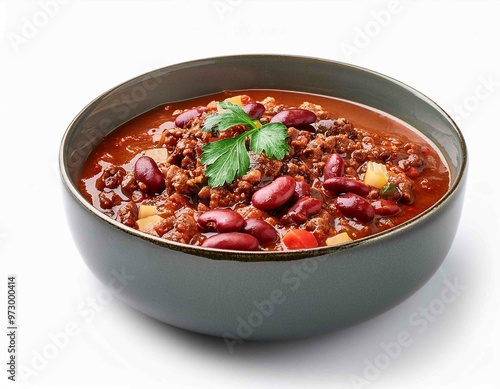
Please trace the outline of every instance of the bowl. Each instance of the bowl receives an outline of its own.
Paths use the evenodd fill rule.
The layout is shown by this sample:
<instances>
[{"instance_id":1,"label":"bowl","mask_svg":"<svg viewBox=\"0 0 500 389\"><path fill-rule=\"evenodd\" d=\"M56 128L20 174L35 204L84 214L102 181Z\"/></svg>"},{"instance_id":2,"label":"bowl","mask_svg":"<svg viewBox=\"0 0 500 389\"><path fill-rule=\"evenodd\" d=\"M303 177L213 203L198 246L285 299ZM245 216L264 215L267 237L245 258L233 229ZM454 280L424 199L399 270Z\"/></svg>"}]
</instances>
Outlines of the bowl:
<instances>
[{"instance_id":1,"label":"bowl","mask_svg":"<svg viewBox=\"0 0 500 389\"><path fill-rule=\"evenodd\" d=\"M120 84L95 99L76 116L63 136L60 149L60 169L64 190L64 203L70 229L79 252L93 274L126 303L147 315L174 326L199 333L222 337L237 342L252 339L262 340L299 338L332 331L364 321L388 310L410 296L425 284L442 264L454 239L462 210L467 167L467 153L463 136L451 118L433 101L405 84L379 73L347 64L328 60L295 56L267 55L244 55L211 58L182 63L152 71ZM87 155L106 135L128 120L162 104L189 99L222 91L255 88L299 91L341 98L369 106L388 113L418 129L436 145L449 165L451 183L448 191L435 205L417 217L388 231L341 246L279 252L247 252L206 249L163 240L122 225L103 214L86 201L78 190L79 175Z\"/></svg>"}]
</instances>

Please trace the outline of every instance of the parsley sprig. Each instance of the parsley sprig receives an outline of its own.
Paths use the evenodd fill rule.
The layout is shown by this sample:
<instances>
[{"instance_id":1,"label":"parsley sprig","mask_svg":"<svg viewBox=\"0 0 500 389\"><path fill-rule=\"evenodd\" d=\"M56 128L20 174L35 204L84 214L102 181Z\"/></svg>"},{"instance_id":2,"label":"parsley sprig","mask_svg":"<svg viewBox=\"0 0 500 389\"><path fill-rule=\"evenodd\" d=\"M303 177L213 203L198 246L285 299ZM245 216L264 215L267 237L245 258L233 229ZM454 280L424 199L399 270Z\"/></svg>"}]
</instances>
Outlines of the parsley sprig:
<instances>
[{"instance_id":1,"label":"parsley sprig","mask_svg":"<svg viewBox=\"0 0 500 389\"><path fill-rule=\"evenodd\" d=\"M210 187L216 187L232 183L236 176L241 177L248 171L250 164L250 159L245 142L248 137L250 138L249 147L251 151L257 154L264 152L270 158L283 159L288 152L288 146L285 140L288 136L287 128L284 124L276 122L262 125L259 121L253 121L240 106L227 102L220 102L219 105L223 112L210 115L205 118L202 130L214 132L223 131L238 125L244 125L248 130L233 138L228 138L206 144L202 149L201 163L208 165L205 171Z\"/></svg>"}]
</instances>

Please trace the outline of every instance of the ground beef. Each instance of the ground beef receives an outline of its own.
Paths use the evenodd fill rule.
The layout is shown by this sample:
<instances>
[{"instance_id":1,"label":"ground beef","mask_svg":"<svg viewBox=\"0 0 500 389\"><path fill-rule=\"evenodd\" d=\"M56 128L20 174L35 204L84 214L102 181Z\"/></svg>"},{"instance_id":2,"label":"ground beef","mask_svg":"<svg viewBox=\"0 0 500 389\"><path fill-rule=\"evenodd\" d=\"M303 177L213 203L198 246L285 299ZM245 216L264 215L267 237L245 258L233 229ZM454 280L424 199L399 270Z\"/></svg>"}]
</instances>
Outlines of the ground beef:
<instances>
[{"instance_id":1,"label":"ground beef","mask_svg":"<svg viewBox=\"0 0 500 389\"><path fill-rule=\"evenodd\" d=\"M116 220L128 226L133 227L135 226L138 216L138 208L136 202L130 201L119 207L117 211Z\"/></svg>"},{"instance_id":2,"label":"ground beef","mask_svg":"<svg viewBox=\"0 0 500 389\"><path fill-rule=\"evenodd\" d=\"M231 189L224 187L217 187L213 188L209 187L210 189L209 206L211 209L220 208L226 208L231 207L235 204L238 204L244 201L248 198L246 195L239 193L234 193Z\"/></svg>"},{"instance_id":3,"label":"ground beef","mask_svg":"<svg viewBox=\"0 0 500 389\"><path fill-rule=\"evenodd\" d=\"M192 186L189 182L189 176L185 170L175 165L171 165L168 167L164 168L163 172L165 177L166 189L168 193L178 193L187 194L191 192Z\"/></svg>"},{"instance_id":4,"label":"ground beef","mask_svg":"<svg viewBox=\"0 0 500 389\"><path fill-rule=\"evenodd\" d=\"M321 160L323 155L323 151L321 147L319 145L319 141L313 140L311 140L306 146L304 149L302 154L305 159L312 163L317 163Z\"/></svg>"},{"instance_id":5,"label":"ground beef","mask_svg":"<svg viewBox=\"0 0 500 389\"><path fill-rule=\"evenodd\" d=\"M106 188L113 189L118 187L121 183L126 173L125 169L117 166L112 165L107 167L106 167L101 175L96 181L96 188L102 191Z\"/></svg>"},{"instance_id":6,"label":"ground beef","mask_svg":"<svg viewBox=\"0 0 500 389\"><path fill-rule=\"evenodd\" d=\"M258 169L261 173L261 176L265 177L267 181L271 180L279 176L282 170L284 163L281 161L274 159L269 158L264 154L260 154L262 155L256 156L256 161L259 167Z\"/></svg>"},{"instance_id":7,"label":"ground beef","mask_svg":"<svg viewBox=\"0 0 500 389\"><path fill-rule=\"evenodd\" d=\"M401 195L400 200L411 205L414 201L414 195L413 191L414 187L414 183L413 180L403 173L399 173L389 172L389 183L393 184L397 188L398 188Z\"/></svg>"},{"instance_id":8,"label":"ground beef","mask_svg":"<svg viewBox=\"0 0 500 389\"><path fill-rule=\"evenodd\" d=\"M193 215L189 212L185 212L178 217L174 219L172 228L167 232L162 235L162 239L163 238L171 240L182 243L189 243L198 232L198 227Z\"/></svg>"},{"instance_id":9,"label":"ground beef","mask_svg":"<svg viewBox=\"0 0 500 389\"><path fill-rule=\"evenodd\" d=\"M113 191L109 192L103 192L99 193L99 197L100 207L104 209L109 209L113 208L113 207L121 204L122 200L118 194Z\"/></svg>"},{"instance_id":10,"label":"ground beef","mask_svg":"<svg viewBox=\"0 0 500 389\"><path fill-rule=\"evenodd\" d=\"M308 220L305 225L305 229L312 232L315 236L319 244L324 245L326 238L331 236L335 234L335 230L332 224L332 216L327 210L323 210L320 214Z\"/></svg>"},{"instance_id":11,"label":"ground beef","mask_svg":"<svg viewBox=\"0 0 500 389\"><path fill-rule=\"evenodd\" d=\"M133 193L139 189L139 187L135 178L134 172L128 172L124 177L121 183L121 187L122 193L126 195L128 198L132 197L132 193Z\"/></svg>"},{"instance_id":12,"label":"ground beef","mask_svg":"<svg viewBox=\"0 0 500 389\"><path fill-rule=\"evenodd\" d=\"M407 158L403 159L398 162L398 166L405 171L409 169L411 167L419 168L423 166L425 162L424 161L419 155L413 154L409 154Z\"/></svg>"},{"instance_id":13,"label":"ground beef","mask_svg":"<svg viewBox=\"0 0 500 389\"><path fill-rule=\"evenodd\" d=\"M163 217L163 220L162 220L154 226L154 229L157 235L161 237L167 235L169 231L170 231L174 228L176 219L175 215L167 215L163 213L161 216Z\"/></svg>"},{"instance_id":14,"label":"ground beef","mask_svg":"<svg viewBox=\"0 0 500 389\"><path fill-rule=\"evenodd\" d=\"M321 120L329 118L329 112L324 109L321 105L308 102L304 102L297 108L304 109L314 112L319 120Z\"/></svg>"}]
</instances>

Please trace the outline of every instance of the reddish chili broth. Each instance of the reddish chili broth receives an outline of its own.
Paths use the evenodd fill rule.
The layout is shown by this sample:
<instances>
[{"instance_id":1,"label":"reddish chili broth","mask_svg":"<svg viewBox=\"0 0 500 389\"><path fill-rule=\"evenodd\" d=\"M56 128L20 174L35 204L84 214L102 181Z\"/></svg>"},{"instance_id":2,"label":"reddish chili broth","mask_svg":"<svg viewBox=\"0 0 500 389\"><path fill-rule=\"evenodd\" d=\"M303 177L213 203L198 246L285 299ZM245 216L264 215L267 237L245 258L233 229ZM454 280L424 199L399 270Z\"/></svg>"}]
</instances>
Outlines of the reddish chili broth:
<instances>
[{"instance_id":1,"label":"reddish chili broth","mask_svg":"<svg viewBox=\"0 0 500 389\"><path fill-rule=\"evenodd\" d=\"M290 244L292 233L283 242L283 238L289 231L302 230L311 232L319 246L326 245L329 238L344 232L352 239L359 239L388 229L409 220L435 204L449 188L449 171L439 152L423 137L404 123L382 112L350 102L323 96L276 90L246 90L222 93L158 107L126 123L107 136L89 155L81 174L80 191L94 206L112 218L132 227L166 239L198 246L216 233L203 228L197 221L200 216L211 209L233 209L245 218L256 218L264 220L276 230L278 238L273 242L258 245L260 250L281 250L314 247L314 242L305 246ZM241 94L243 102L262 102L267 108L261 120L265 123L282 109L302 107L316 112L318 118L312 126L289 128L287 142L292 153L280 161L264 156L253 156L249 172L242 178L229 185L215 188L209 187L200 160L202 146L207 143L239 134L242 130L232 129L215 134L200 131L205 116L217 111L215 102ZM345 164L345 178L362 183L368 161L386 165L390 175L390 182L382 189L370 186L370 193L362 197L371 204L388 195L383 190L392 189L388 199L399 207L398 213L391 216L376 215L371 222L365 222L339 211L339 194L323 188L323 170L328 157L334 153L340 154ZM310 188L310 197L321 200L321 212L285 222L284 216L293 204L292 199L276 209L264 211L255 208L251 202L251 195L283 174L291 176L297 181L305 181ZM134 174L134 166L145 150L162 147L168 150L168 160L157 164L165 179L166 186L162 193L155 194L144 191ZM196 107L206 107L208 110L179 129L173 123L179 114ZM138 208L142 205L156 205L156 216L145 226L138 222ZM320 119L334 121L333 128L318 130ZM293 243L302 238L293 233Z\"/></svg>"}]
</instances>

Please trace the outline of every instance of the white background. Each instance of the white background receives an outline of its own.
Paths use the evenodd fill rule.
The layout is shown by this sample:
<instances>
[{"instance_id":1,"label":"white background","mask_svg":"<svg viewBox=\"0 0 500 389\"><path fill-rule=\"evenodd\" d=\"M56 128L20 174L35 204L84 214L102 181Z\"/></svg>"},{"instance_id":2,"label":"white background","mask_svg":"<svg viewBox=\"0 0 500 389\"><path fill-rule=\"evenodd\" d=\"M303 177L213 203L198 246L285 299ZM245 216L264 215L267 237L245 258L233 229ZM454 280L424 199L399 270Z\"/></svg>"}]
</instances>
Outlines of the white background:
<instances>
[{"instance_id":1,"label":"white background","mask_svg":"<svg viewBox=\"0 0 500 389\"><path fill-rule=\"evenodd\" d=\"M261 1L239 0L205 1L40 1L0 1L0 132L0 229L1 277L0 316L6 316L6 278L9 273L18 276L18 382L29 387L79 387L258 388L277 387L357 388L500 388L500 281L497 249L499 240L499 165L500 49L500 3L496 1ZM223 340L189 333L152 320L112 298L85 267L67 230L57 163L59 142L71 119L93 98L117 84L158 67L210 56L251 53L295 54L345 61L381 72L409 84L433 99L455 118L465 135L471 157L465 206L456 239L440 271L415 295L382 316L342 331L304 340L274 343L245 343L230 354ZM2 336L0 352L0 388L9 386L5 364L7 356L6 336ZM450 292L449 283L455 284L453 302L443 303L442 292ZM406 332L412 344L393 346ZM392 345L392 353L383 347Z\"/></svg>"}]
</instances>

